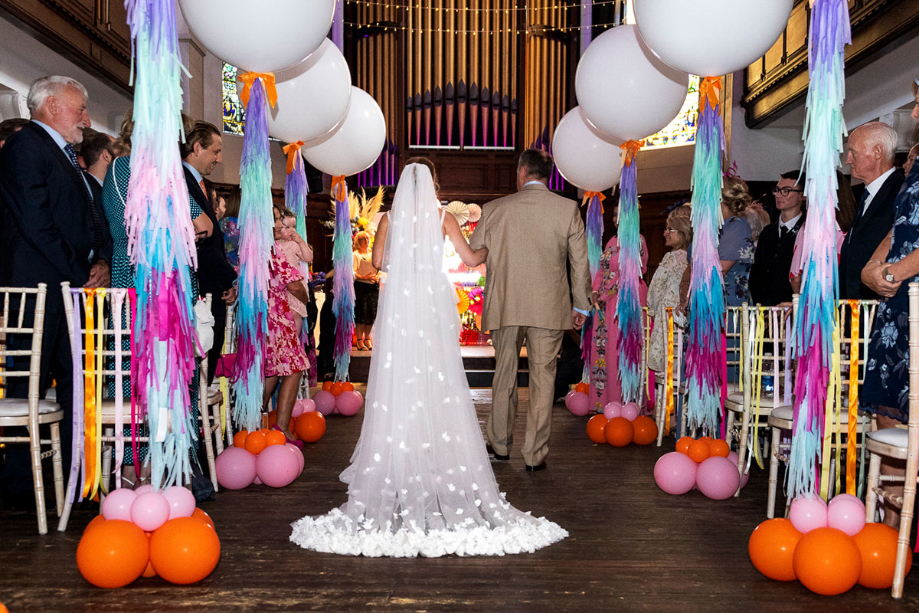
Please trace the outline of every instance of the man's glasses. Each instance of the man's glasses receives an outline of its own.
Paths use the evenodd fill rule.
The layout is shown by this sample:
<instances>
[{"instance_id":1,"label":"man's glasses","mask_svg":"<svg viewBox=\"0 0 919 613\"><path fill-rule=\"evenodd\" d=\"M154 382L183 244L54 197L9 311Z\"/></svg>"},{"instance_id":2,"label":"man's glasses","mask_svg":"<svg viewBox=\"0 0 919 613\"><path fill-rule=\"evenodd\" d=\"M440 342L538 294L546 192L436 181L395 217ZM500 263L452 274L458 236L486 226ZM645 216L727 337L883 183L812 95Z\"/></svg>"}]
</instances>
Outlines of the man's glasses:
<instances>
[{"instance_id":1,"label":"man's glasses","mask_svg":"<svg viewBox=\"0 0 919 613\"><path fill-rule=\"evenodd\" d=\"M778 188L776 187L771 190L774 195L780 194L784 197L788 196L792 193L800 193L804 191L803 189L795 189L788 187Z\"/></svg>"}]
</instances>

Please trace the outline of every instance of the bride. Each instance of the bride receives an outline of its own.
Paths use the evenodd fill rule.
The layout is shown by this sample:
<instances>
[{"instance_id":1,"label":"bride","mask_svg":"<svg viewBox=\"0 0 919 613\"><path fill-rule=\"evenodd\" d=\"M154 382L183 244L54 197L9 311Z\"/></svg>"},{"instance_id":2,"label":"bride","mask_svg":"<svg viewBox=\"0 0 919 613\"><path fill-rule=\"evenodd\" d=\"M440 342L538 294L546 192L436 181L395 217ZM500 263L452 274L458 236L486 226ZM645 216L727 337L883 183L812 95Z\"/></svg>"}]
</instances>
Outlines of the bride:
<instances>
[{"instance_id":1,"label":"bride","mask_svg":"<svg viewBox=\"0 0 919 613\"><path fill-rule=\"evenodd\" d=\"M302 518L294 523L290 540L307 549L351 555L402 557L456 555L498 555L531 552L565 538L568 532L554 523L518 510L507 503L495 480L475 412L458 345L459 321L454 289L443 271L445 233L451 240L464 263L471 267L484 262L487 250L471 251L455 219L438 207L431 161L421 158L406 166L400 178L391 213L380 221L374 252L375 263L389 274L382 292L376 327L376 344L371 363L363 427L349 467L340 476L349 485L347 502L324 516Z\"/></svg>"}]
</instances>

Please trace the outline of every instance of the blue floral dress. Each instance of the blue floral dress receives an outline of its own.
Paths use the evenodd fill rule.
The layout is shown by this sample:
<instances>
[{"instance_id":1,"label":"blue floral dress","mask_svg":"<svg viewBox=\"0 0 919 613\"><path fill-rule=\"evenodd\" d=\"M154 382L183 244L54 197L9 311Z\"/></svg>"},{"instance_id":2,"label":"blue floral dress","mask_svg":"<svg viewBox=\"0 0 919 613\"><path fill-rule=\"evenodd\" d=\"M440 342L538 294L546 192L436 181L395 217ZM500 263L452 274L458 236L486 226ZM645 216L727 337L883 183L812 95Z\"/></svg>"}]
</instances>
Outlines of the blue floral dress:
<instances>
[{"instance_id":1,"label":"blue floral dress","mask_svg":"<svg viewBox=\"0 0 919 613\"><path fill-rule=\"evenodd\" d=\"M895 296L879 304L868 349L868 359L865 380L860 393L860 408L896 419L904 423L908 421L908 355L908 283L919 280L918 276L903 281ZM886 262L891 263L898 262L919 248L919 164L915 164L911 170L895 202L895 219L891 240L891 246Z\"/></svg>"},{"instance_id":2,"label":"blue floral dress","mask_svg":"<svg viewBox=\"0 0 919 613\"><path fill-rule=\"evenodd\" d=\"M749 223L741 217L733 216L725 220L721 230L718 251L720 260L735 262L731 269L724 273L724 295L727 306L740 306L746 301L749 305L753 303L749 288L749 272L754 260L754 254L755 248Z\"/></svg>"}]
</instances>

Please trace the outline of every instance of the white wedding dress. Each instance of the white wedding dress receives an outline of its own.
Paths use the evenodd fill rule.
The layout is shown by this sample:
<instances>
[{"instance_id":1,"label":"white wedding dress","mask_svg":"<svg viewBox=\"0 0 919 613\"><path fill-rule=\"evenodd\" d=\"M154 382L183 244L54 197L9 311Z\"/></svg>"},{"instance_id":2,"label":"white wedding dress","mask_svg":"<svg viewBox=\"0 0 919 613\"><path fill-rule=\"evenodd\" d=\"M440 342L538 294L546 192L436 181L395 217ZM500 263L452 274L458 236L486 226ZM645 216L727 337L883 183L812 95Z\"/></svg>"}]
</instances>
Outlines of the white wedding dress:
<instances>
[{"instance_id":1,"label":"white wedding dress","mask_svg":"<svg viewBox=\"0 0 919 613\"><path fill-rule=\"evenodd\" d=\"M567 537L567 532L555 523L512 508L498 488L485 448L459 351L459 318L452 284L443 272L444 242L441 217L429 169L415 163L403 170L390 215L383 269L389 273L380 299L362 432L349 465L340 478L349 485L347 503L323 516L302 518L294 523L290 540L307 549L351 555L402 557L456 555L498 555L532 552Z\"/></svg>"}]
</instances>

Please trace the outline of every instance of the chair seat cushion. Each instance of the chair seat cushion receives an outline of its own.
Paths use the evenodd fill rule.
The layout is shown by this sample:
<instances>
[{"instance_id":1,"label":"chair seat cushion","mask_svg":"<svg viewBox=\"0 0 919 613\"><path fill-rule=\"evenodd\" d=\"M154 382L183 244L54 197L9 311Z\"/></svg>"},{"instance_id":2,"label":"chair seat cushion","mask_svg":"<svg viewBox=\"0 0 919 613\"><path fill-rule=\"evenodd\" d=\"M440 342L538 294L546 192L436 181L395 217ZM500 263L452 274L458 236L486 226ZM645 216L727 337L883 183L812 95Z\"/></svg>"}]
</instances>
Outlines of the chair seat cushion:
<instances>
[{"instance_id":1,"label":"chair seat cushion","mask_svg":"<svg viewBox=\"0 0 919 613\"><path fill-rule=\"evenodd\" d=\"M29 408L27 399L15 398L4 398L0 400L0 417L27 417ZM39 400L39 414L43 415L55 412L60 410L60 406L55 402L48 400Z\"/></svg>"},{"instance_id":2,"label":"chair seat cushion","mask_svg":"<svg viewBox=\"0 0 919 613\"><path fill-rule=\"evenodd\" d=\"M782 399L777 399L771 396L761 396L759 405L761 411L771 411L777 407L775 406L782 406ZM744 399L743 392L738 391L728 394L726 401L742 408ZM755 399L751 398L751 408L753 408Z\"/></svg>"},{"instance_id":3,"label":"chair seat cushion","mask_svg":"<svg viewBox=\"0 0 919 613\"><path fill-rule=\"evenodd\" d=\"M794 408L791 406L784 406L776 409L771 412L770 416L781 420L793 421L793 414ZM840 416L842 424L848 424L848 414L847 410L843 410ZM862 424L867 422L868 418L862 414L857 421Z\"/></svg>"},{"instance_id":4,"label":"chair seat cushion","mask_svg":"<svg viewBox=\"0 0 919 613\"><path fill-rule=\"evenodd\" d=\"M887 428L868 433L868 437L873 440L883 444L894 446L902 448L907 448L908 444L908 430L901 428Z\"/></svg>"}]
</instances>

